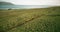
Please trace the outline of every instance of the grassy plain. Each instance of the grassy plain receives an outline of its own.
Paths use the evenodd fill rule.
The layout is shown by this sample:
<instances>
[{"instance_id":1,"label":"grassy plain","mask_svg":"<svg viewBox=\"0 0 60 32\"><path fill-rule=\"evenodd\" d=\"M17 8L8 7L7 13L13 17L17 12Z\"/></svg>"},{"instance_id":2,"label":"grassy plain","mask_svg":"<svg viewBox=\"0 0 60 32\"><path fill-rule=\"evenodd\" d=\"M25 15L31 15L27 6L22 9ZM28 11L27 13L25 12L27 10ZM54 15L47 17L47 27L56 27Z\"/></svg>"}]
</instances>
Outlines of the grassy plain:
<instances>
[{"instance_id":1,"label":"grassy plain","mask_svg":"<svg viewBox=\"0 0 60 32\"><path fill-rule=\"evenodd\" d=\"M8 10L2 10L4 11L0 10L0 32L60 32L60 7L51 7L49 8L42 8L28 9L22 9Z\"/></svg>"}]
</instances>

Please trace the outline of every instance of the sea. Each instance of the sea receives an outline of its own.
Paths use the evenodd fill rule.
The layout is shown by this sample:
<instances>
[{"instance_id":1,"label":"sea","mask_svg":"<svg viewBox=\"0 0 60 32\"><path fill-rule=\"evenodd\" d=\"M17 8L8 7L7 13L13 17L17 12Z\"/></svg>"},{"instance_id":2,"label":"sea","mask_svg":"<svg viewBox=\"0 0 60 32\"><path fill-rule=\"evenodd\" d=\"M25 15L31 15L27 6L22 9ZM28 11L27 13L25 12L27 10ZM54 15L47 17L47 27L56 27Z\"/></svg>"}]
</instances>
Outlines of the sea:
<instances>
[{"instance_id":1,"label":"sea","mask_svg":"<svg viewBox=\"0 0 60 32\"><path fill-rule=\"evenodd\" d=\"M0 5L0 9L6 9L10 8L15 9L24 9L35 8L46 8L51 6L45 5Z\"/></svg>"}]
</instances>

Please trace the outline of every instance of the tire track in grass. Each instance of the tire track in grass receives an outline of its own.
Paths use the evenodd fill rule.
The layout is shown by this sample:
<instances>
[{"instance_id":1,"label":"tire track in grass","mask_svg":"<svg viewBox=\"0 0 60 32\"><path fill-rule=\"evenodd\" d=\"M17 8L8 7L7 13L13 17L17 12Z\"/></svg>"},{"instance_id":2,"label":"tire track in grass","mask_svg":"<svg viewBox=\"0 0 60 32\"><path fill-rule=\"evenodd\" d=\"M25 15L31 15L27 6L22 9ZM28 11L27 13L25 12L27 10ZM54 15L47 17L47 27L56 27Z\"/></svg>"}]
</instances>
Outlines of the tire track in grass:
<instances>
[{"instance_id":1,"label":"tire track in grass","mask_svg":"<svg viewBox=\"0 0 60 32\"><path fill-rule=\"evenodd\" d=\"M7 28L5 32L9 32L8 31L20 26L21 26L31 21L40 17L42 16L37 16L34 18L29 19L31 20L25 21L25 22L21 24L19 22L19 24L8 29Z\"/></svg>"},{"instance_id":2,"label":"tire track in grass","mask_svg":"<svg viewBox=\"0 0 60 32\"><path fill-rule=\"evenodd\" d=\"M39 15L35 17L30 19L30 20L24 22L24 23L21 24L20 23L17 25L7 29L7 28L5 32L8 32L10 30L14 29L14 28L21 26L35 19L36 19L42 16L58 16L58 15ZM60 16L60 15L59 16Z\"/></svg>"}]
</instances>

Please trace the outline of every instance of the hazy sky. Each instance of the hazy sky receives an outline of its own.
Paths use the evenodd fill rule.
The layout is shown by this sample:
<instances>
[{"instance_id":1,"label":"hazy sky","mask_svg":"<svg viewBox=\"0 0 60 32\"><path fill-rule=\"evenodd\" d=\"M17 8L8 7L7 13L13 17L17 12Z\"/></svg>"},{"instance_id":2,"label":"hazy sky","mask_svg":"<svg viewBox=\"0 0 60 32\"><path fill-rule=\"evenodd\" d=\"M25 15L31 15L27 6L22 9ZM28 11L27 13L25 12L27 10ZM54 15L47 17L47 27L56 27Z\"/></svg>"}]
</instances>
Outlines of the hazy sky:
<instances>
[{"instance_id":1,"label":"hazy sky","mask_svg":"<svg viewBox=\"0 0 60 32\"><path fill-rule=\"evenodd\" d=\"M60 5L60 0L0 0L1 1L5 1L13 3L19 5Z\"/></svg>"}]
</instances>

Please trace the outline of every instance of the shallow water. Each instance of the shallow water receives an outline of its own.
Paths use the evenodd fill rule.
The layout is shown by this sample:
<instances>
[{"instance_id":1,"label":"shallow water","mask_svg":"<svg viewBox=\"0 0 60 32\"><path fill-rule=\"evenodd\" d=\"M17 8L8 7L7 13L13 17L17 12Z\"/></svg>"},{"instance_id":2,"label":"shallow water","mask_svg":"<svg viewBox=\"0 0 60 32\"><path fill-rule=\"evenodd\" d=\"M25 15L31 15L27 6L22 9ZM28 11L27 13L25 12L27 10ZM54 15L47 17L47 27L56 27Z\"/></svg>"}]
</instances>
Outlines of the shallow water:
<instances>
[{"instance_id":1,"label":"shallow water","mask_svg":"<svg viewBox=\"0 0 60 32\"><path fill-rule=\"evenodd\" d=\"M1 9L5 8L3 9L10 8L21 8L19 9L28 8L45 8L50 6L44 5L0 5L0 9Z\"/></svg>"}]
</instances>

